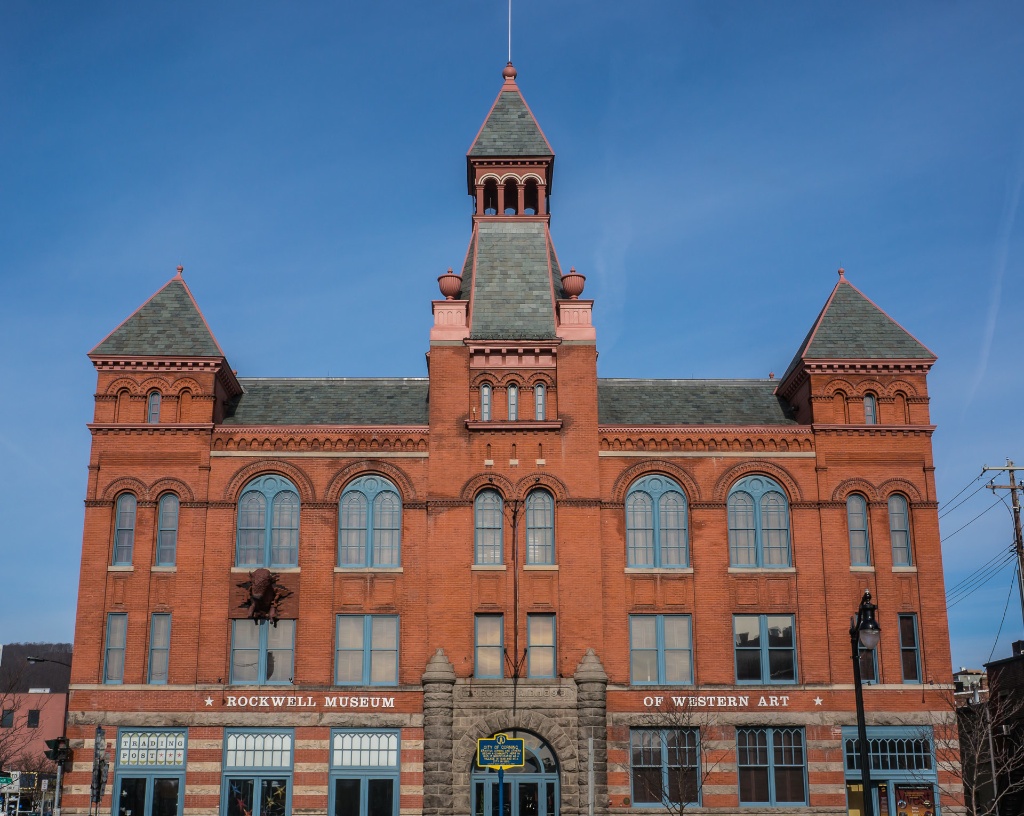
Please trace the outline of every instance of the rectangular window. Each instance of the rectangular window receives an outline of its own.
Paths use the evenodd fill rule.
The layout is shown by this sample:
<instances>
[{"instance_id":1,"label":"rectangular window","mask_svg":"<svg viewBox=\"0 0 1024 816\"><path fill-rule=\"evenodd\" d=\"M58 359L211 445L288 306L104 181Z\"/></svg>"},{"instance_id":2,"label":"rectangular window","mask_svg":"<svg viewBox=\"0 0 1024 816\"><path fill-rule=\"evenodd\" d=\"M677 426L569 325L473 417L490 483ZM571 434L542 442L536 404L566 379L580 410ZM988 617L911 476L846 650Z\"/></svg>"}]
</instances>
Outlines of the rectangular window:
<instances>
[{"instance_id":1,"label":"rectangular window","mask_svg":"<svg viewBox=\"0 0 1024 816\"><path fill-rule=\"evenodd\" d=\"M645 729L631 729L630 738L631 760L630 764L632 797L634 805L661 805L676 813L680 804L699 804L699 733L697 728Z\"/></svg>"},{"instance_id":2,"label":"rectangular window","mask_svg":"<svg viewBox=\"0 0 1024 816\"><path fill-rule=\"evenodd\" d=\"M291 811L291 797L294 737L291 731L229 731L225 733L221 816L287 816Z\"/></svg>"},{"instance_id":3,"label":"rectangular window","mask_svg":"<svg viewBox=\"0 0 1024 816\"><path fill-rule=\"evenodd\" d=\"M482 614L475 616L475 653L474 676L478 678L503 678L504 659L503 615L494 615Z\"/></svg>"},{"instance_id":4,"label":"rectangular window","mask_svg":"<svg viewBox=\"0 0 1024 816\"><path fill-rule=\"evenodd\" d=\"M232 643L230 683L235 684L288 684L292 683L295 624L295 620L279 620L276 626L267 622L260 624L250 619L232 620Z\"/></svg>"},{"instance_id":5,"label":"rectangular window","mask_svg":"<svg viewBox=\"0 0 1024 816\"><path fill-rule=\"evenodd\" d=\"M795 624L793 615L734 615L734 646L737 683L796 683L796 666Z\"/></svg>"},{"instance_id":6,"label":"rectangular window","mask_svg":"<svg viewBox=\"0 0 1024 816\"><path fill-rule=\"evenodd\" d=\"M908 683L919 683L921 679L917 618L916 614L900 614L899 619L899 627L903 682Z\"/></svg>"},{"instance_id":7,"label":"rectangular window","mask_svg":"<svg viewBox=\"0 0 1024 816\"><path fill-rule=\"evenodd\" d=\"M168 679L171 615L162 613L152 614L151 625L148 682L152 684L166 684Z\"/></svg>"},{"instance_id":8,"label":"rectangular window","mask_svg":"<svg viewBox=\"0 0 1024 816\"><path fill-rule=\"evenodd\" d=\"M555 637L556 633L555 616L547 614L530 614L528 618L528 628L527 632L528 646L528 654L527 669L528 677L535 678L554 678L556 671L556 646Z\"/></svg>"},{"instance_id":9,"label":"rectangular window","mask_svg":"<svg viewBox=\"0 0 1024 816\"><path fill-rule=\"evenodd\" d=\"M392 731L334 731L331 738L331 774L329 813L333 816L398 816L399 795L399 733Z\"/></svg>"},{"instance_id":10,"label":"rectangular window","mask_svg":"<svg viewBox=\"0 0 1024 816\"><path fill-rule=\"evenodd\" d=\"M737 763L739 782L739 800L742 805L766 805L805 804L807 800L806 773L806 760L804 746L804 733L802 728L739 728L736 733L737 745Z\"/></svg>"},{"instance_id":11,"label":"rectangular window","mask_svg":"<svg viewBox=\"0 0 1024 816\"><path fill-rule=\"evenodd\" d=\"M337 685L398 685L399 620L397 616L363 615L337 615L335 681Z\"/></svg>"},{"instance_id":12,"label":"rectangular window","mask_svg":"<svg viewBox=\"0 0 1024 816\"><path fill-rule=\"evenodd\" d=\"M630 628L630 675L632 684L688 685L693 683L692 634L690 615L632 615L629 620Z\"/></svg>"},{"instance_id":13,"label":"rectangular window","mask_svg":"<svg viewBox=\"0 0 1024 816\"><path fill-rule=\"evenodd\" d=\"M113 812L141 816L181 816L183 803L186 742L187 730L145 730L123 729L118 732L116 757Z\"/></svg>"},{"instance_id":14,"label":"rectangular window","mask_svg":"<svg viewBox=\"0 0 1024 816\"><path fill-rule=\"evenodd\" d=\"M14 720L14 709L3 709L0 715L0 728L13 728Z\"/></svg>"},{"instance_id":15,"label":"rectangular window","mask_svg":"<svg viewBox=\"0 0 1024 816\"><path fill-rule=\"evenodd\" d=\"M29 709L27 716L27 727L34 729L39 727L40 719L40 709Z\"/></svg>"},{"instance_id":16,"label":"rectangular window","mask_svg":"<svg viewBox=\"0 0 1024 816\"><path fill-rule=\"evenodd\" d=\"M123 682L127 623L127 613L108 613L107 620L106 643L103 682L107 684L119 684Z\"/></svg>"}]
</instances>

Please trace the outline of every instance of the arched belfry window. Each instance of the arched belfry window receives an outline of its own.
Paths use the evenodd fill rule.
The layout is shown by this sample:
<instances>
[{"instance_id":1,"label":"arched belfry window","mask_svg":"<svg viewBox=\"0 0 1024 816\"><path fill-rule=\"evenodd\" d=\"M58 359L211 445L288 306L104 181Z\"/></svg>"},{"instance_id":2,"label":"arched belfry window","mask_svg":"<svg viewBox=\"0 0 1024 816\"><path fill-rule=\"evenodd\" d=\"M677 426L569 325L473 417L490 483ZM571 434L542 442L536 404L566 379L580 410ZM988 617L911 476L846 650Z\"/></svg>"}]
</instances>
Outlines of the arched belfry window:
<instances>
[{"instance_id":1,"label":"arched belfry window","mask_svg":"<svg viewBox=\"0 0 1024 816\"><path fill-rule=\"evenodd\" d=\"M487 489L480 492L476 497L474 504L475 530L474 563L478 565L499 565L503 563L503 501L501 496L496 490Z\"/></svg>"},{"instance_id":2,"label":"arched belfry window","mask_svg":"<svg viewBox=\"0 0 1024 816\"><path fill-rule=\"evenodd\" d=\"M298 566L299 521L300 505L298 493L294 485L282 476L272 474L257 478L247 485L238 503L238 521L236 562L238 566Z\"/></svg>"},{"instance_id":3,"label":"arched belfry window","mask_svg":"<svg viewBox=\"0 0 1024 816\"><path fill-rule=\"evenodd\" d=\"M539 189L537 181L530 177L525 183L524 188L524 214L531 215L539 214Z\"/></svg>"},{"instance_id":4,"label":"arched belfry window","mask_svg":"<svg viewBox=\"0 0 1024 816\"><path fill-rule=\"evenodd\" d=\"M526 563L534 565L550 565L555 563L554 538L554 500L550 492L543 489L536 489L529 493L526 500L526 520L527 544Z\"/></svg>"},{"instance_id":5,"label":"arched belfry window","mask_svg":"<svg viewBox=\"0 0 1024 816\"><path fill-rule=\"evenodd\" d=\"M130 493L123 493L118 498L116 503L114 543L112 561L113 565L132 565L136 520L137 502L136 497Z\"/></svg>"},{"instance_id":6,"label":"arched belfry window","mask_svg":"<svg viewBox=\"0 0 1024 816\"><path fill-rule=\"evenodd\" d=\"M400 567L400 545L402 514L402 502L397 488L392 482L378 475L368 475L356 479L346 487L341 496L339 508L339 546L338 564L342 567Z\"/></svg>"},{"instance_id":7,"label":"arched belfry window","mask_svg":"<svg viewBox=\"0 0 1024 816\"><path fill-rule=\"evenodd\" d=\"M760 474L743 478L732 487L728 499L728 514L730 565L736 567L760 567L779 568L791 566L788 502L780 484Z\"/></svg>"},{"instance_id":8,"label":"arched belfry window","mask_svg":"<svg viewBox=\"0 0 1024 816\"><path fill-rule=\"evenodd\" d=\"M514 178L508 178L504 184L504 200L503 205L504 207L503 214L508 215L514 215L518 214L518 198L519 192L518 181Z\"/></svg>"},{"instance_id":9,"label":"arched belfry window","mask_svg":"<svg viewBox=\"0 0 1024 816\"><path fill-rule=\"evenodd\" d=\"M498 215L498 183L496 179L492 178L487 178L484 183L483 196L483 213L486 215Z\"/></svg>"},{"instance_id":10,"label":"arched belfry window","mask_svg":"<svg viewBox=\"0 0 1024 816\"><path fill-rule=\"evenodd\" d=\"M687 524L687 503L685 495L679 485L668 477L657 474L642 478L631 485L625 501L627 546L627 565L631 567L689 567Z\"/></svg>"},{"instance_id":11,"label":"arched belfry window","mask_svg":"<svg viewBox=\"0 0 1024 816\"><path fill-rule=\"evenodd\" d=\"M160 420L161 397L160 392L156 391L149 392L147 403L147 424L157 424Z\"/></svg>"}]
</instances>

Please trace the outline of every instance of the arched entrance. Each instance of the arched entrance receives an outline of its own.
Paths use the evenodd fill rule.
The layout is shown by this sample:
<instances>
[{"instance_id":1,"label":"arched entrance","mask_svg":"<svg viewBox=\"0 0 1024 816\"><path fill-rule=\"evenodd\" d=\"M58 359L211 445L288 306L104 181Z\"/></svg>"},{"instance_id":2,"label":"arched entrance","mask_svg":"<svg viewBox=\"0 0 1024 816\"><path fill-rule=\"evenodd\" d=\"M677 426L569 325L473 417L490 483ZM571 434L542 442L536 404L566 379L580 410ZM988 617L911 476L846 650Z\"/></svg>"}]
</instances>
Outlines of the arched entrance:
<instances>
[{"instance_id":1,"label":"arched entrance","mask_svg":"<svg viewBox=\"0 0 1024 816\"><path fill-rule=\"evenodd\" d=\"M478 766L474 758L471 771L472 812L474 816L559 816L559 772L557 758L549 744L535 734L520 730L501 731L510 737L524 739L524 767L504 771L504 814L499 813L498 772Z\"/></svg>"}]
</instances>

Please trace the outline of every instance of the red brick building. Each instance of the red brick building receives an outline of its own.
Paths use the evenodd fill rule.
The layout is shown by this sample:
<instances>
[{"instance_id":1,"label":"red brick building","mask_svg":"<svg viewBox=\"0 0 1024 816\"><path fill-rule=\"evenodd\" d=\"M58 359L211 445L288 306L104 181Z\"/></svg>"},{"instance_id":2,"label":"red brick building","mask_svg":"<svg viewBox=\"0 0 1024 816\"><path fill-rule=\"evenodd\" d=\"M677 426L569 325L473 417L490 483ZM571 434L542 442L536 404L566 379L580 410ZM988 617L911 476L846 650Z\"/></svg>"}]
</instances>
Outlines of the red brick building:
<instances>
[{"instance_id":1,"label":"red brick building","mask_svg":"<svg viewBox=\"0 0 1024 816\"><path fill-rule=\"evenodd\" d=\"M505 807L515 814L631 813L688 802L698 813L860 812L849 621L866 588L878 600L882 643L862 658L877 813L934 813L956 784L937 770L949 750L951 715L940 686L950 672L926 378L935 356L842 276L818 316L788 316L811 329L780 380L628 380L597 377L597 332L580 275L562 269L549 229L554 154L507 67L501 90L467 156L468 191L477 206L462 273L442 275L423 379L269 379L237 376L179 273L90 353L97 375L69 729L76 755L64 806L85 812L96 725L104 726L112 774L100 810L124 814L267 816L286 814L497 814L497 775L474 764L477 740L504 732L526 740L525 768L505 774Z\"/></svg>"}]
</instances>

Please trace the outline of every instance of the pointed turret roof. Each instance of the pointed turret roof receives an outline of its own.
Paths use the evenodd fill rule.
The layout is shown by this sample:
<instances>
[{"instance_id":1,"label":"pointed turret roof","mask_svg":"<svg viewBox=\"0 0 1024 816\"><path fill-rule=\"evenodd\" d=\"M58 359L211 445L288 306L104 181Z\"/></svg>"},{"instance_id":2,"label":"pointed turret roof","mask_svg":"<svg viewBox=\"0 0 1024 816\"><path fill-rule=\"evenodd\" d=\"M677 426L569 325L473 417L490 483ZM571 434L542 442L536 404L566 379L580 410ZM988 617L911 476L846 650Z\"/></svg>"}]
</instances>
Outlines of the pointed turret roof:
<instances>
[{"instance_id":1,"label":"pointed turret roof","mask_svg":"<svg viewBox=\"0 0 1024 816\"><path fill-rule=\"evenodd\" d=\"M505 82L472 145L467 155L472 158L529 156L534 157L554 157L553 151L515 82L516 72L510 62L503 72Z\"/></svg>"},{"instance_id":2,"label":"pointed turret roof","mask_svg":"<svg viewBox=\"0 0 1024 816\"><path fill-rule=\"evenodd\" d=\"M126 355L181 357L225 357L183 278L180 266L177 274L91 351L89 355Z\"/></svg>"}]
</instances>

